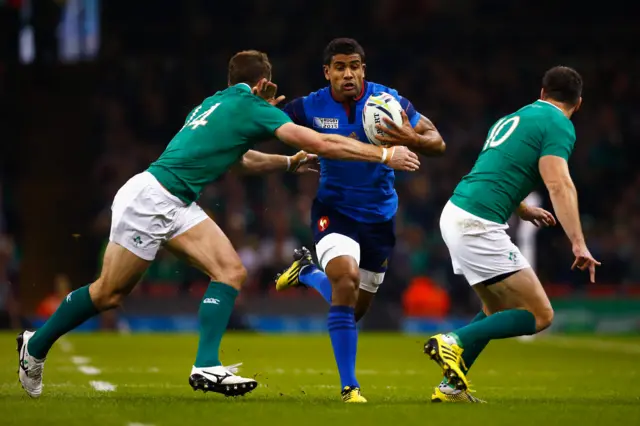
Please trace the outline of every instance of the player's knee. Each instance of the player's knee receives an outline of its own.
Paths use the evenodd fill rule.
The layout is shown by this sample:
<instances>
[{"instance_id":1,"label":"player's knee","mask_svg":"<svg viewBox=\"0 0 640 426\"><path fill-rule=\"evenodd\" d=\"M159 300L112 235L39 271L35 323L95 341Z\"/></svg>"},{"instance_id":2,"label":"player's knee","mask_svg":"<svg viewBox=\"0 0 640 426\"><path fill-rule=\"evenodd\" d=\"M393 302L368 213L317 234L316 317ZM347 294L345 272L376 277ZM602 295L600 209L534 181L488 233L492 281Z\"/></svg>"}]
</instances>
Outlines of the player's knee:
<instances>
[{"instance_id":1,"label":"player's knee","mask_svg":"<svg viewBox=\"0 0 640 426\"><path fill-rule=\"evenodd\" d=\"M222 282L229 285L234 288L239 290L247 279L247 270L238 259L238 261L231 263L222 269L218 274L217 272L215 277L210 277L214 280Z\"/></svg>"},{"instance_id":2,"label":"player's knee","mask_svg":"<svg viewBox=\"0 0 640 426\"><path fill-rule=\"evenodd\" d=\"M551 326L554 318L554 312L552 306L546 306L538 310L534 314L536 321L536 331L539 332L544 330Z\"/></svg>"},{"instance_id":3,"label":"player's knee","mask_svg":"<svg viewBox=\"0 0 640 426\"><path fill-rule=\"evenodd\" d=\"M346 306L355 306L357 300L359 284L359 272L357 268L347 268L329 278L332 284L333 297L332 297L334 304Z\"/></svg>"},{"instance_id":4,"label":"player's knee","mask_svg":"<svg viewBox=\"0 0 640 426\"><path fill-rule=\"evenodd\" d=\"M117 308L121 306L126 296L126 293L119 291L112 286L108 285L104 280L100 279L99 280L90 285L90 295L95 308L99 311L104 311Z\"/></svg>"}]
</instances>

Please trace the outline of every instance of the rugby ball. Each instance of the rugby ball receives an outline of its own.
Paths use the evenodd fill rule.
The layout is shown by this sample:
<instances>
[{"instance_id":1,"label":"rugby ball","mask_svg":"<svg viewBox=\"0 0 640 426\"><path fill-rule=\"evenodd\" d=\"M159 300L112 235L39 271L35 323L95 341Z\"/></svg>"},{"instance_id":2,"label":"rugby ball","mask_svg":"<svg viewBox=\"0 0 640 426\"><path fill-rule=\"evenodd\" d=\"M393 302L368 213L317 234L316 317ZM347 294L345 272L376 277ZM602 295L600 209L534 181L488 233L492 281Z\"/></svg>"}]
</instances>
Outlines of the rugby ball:
<instances>
[{"instance_id":1,"label":"rugby ball","mask_svg":"<svg viewBox=\"0 0 640 426\"><path fill-rule=\"evenodd\" d=\"M386 117L390 119L400 127L402 124L402 116L401 114L402 108L399 102L391 95L385 92L378 92L369 96L362 111L362 121L365 133L369 141L373 144L379 146L383 144L377 138L377 136L382 136L386 133L376 127L377 124L386 125L382 118Z\"/></svg>"}]
</instances>

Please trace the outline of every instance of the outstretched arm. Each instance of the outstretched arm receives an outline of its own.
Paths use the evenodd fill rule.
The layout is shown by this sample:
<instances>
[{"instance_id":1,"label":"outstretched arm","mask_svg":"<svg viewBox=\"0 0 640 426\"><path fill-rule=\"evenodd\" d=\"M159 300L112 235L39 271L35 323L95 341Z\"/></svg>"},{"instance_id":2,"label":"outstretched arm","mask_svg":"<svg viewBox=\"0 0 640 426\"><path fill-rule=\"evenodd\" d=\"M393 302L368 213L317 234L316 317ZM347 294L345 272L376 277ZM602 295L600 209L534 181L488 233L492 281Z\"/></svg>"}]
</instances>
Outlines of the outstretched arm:
<instances>
[{"instance_id":1,"label":"outstretched arm","mask_svg":"<svg viewBox=\"0 0 640 426\"><path fill-rule=\"evenodd\" d=\"M548 190L557 217L572 245L572 249L575 259L571 269L577 267L581 270L589 269L591 283L595 281L595 267L601 264L594 259L587 247L581 225L578 204L577 191L569 173L567 161L563 158L553 155L543 155L539 161L539 172Z\"/></svg>"},{"instance_id":2,"label":"outstretched arm","mask_svg":"<svg viewBox=\"0 0 640 426\"><path fill-rule=\"evenodd\" d=\"M360 142L353 139L334 134L321 134L310 129L291 123L286 123L278 128L275 133L276 137L285 143L308 152L314 153L324 158L379 163L383 163L397 170L413 171L419 169L419 162L417 156L403 147L384 148Z\"/></svg>"},{"instance_id":3,"label":"outstretched arm","mask_svg":"<svg viewBox=\"0 0 640 426\"><path fill-rule=\"evenodd\" d=\"M252 175L265 174L273 172L296 172L300 173L317 171L314 167L317 163L317 156L301 151L292 156L288 156L272 154L268 154L253 150L249 150L234 167L233 170L237 173L245 175Z\"/></svg>"}]
</instances>

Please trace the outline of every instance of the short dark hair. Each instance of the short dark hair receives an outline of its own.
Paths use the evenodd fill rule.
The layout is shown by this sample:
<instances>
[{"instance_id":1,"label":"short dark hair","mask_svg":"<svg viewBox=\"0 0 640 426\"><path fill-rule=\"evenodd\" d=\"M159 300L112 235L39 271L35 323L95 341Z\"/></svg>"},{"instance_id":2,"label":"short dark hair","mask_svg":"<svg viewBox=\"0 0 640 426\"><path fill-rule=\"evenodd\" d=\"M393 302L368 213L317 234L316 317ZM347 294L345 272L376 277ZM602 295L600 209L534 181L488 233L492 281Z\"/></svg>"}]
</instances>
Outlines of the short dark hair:
<instances>
[{"instance_id":1,"label":"short dark hair","mask_svg":"<svg viewBox=\"0 0 640 426\"><path fill-rule=\"evenodd\" d=\"M240 83L246 83L252 86L256 84L263 78L271 79L271 73L272 67L266 54L255 50L249 50L236 53L229 61L228 70L228 81L231 86Z\"/></svg>"},{"instance_id":2,"label":"short dark hair","mask_svg":"<svg viewBox=\"0 0 640 426\"><path fill-rule=\"evenodd\" d=\"M582 78L578 72L572 68L564 66L555 66L547 71L544 76L542 82L542 87L547 97L557 101L565 103L573 106L577 104L582 94L583 82Z\"/></svg>"},{"instance_id":3,"label":"short dark hair","mask_svg":"<svg viewBox=\"0 0 640 426\"><path fill-rule=\"evenodd\" d=\"M349 38L336 38L327 45L324 50L323 59L324 65L330 65L334 55L343 54L347 55L358 54L364 64L365 56L364 50L360 44L356 40Z\"/></svg>"}]
</instances>

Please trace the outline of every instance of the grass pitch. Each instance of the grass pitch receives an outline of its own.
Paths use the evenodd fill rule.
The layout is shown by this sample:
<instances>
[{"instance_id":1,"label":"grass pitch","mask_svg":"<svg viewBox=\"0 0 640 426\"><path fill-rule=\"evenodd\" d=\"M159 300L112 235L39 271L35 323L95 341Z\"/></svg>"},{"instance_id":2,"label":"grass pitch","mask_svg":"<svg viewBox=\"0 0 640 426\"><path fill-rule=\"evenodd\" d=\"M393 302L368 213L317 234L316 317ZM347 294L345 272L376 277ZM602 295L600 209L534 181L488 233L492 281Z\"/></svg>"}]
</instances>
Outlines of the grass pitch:
<instances>
[{"instance_id":1,"label":"grass pitch","mask_svg":"<svg viewBox=\"0 0 640 426\"><path fill-rule=\"evenodd\" d=\"M567 425L640 424L639 338L563 337L545 337L526 342L515 340L492 342L474 366L470 375L478 397L488 400L488 404L433 404L429 402L431 391L441 378L437 366L422 353L423 337L362 333L359 346L358 375L368 405L345 405L339 399L339 382L328 336L229 334L224 339L222 361L226 364L244 362L239 373L248 376L256 375L260 385L254 392L242 398L226 398L218 394L193 392L187 383L197 344L197 335L140 334L128 335L100 334L71 334L50 353L45 368L45 387L41 398L33 401L23 392L17 381L17 363L14 334L0 334L0 425L111 425L118 426L211 424L216 425L323 425L338 424L391 425L396 426L441 424L522 425Z\"/></svg>"}]
</instances>

